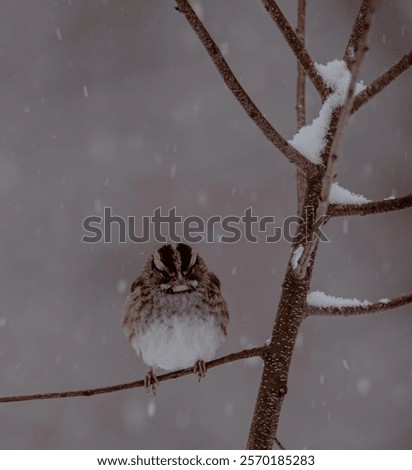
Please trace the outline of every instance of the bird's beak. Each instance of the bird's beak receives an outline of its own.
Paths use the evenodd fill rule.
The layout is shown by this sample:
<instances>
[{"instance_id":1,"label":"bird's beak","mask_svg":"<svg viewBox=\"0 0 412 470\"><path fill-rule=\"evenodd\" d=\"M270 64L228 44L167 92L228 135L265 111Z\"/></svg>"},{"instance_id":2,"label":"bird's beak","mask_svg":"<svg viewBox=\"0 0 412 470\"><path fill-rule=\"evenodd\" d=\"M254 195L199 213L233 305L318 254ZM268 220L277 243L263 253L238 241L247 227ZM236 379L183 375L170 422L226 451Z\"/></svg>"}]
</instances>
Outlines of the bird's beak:
<instances>
[{"instance_id":1,"label":"bird's beak","mask_svg":"<svg viewBox=\"0 0 412 470\"><path fill-rule=\"evenodd\" d=\"M175 285L171 288L172 292L174 293L191 292L197 288L198 282L195 280L191 281L187 281L186 283L182 283Z\"/></svg>"}]
</instances>

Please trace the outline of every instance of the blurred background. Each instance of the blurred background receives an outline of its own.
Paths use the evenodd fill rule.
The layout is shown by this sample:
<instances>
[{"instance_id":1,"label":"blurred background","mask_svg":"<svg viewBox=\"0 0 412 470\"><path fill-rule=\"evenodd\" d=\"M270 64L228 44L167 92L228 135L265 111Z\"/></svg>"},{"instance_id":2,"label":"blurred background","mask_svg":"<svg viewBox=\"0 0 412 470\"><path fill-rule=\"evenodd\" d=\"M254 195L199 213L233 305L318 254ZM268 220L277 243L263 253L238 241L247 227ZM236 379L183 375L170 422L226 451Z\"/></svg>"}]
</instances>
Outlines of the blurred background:
<instances>
[{"instance_id":1,"label":"blurred background","mask_svg":"<svg viewBox=\"0 0 412 470\"><path fill-rule=\"evenodd\" d=\"M240 215L250 206L257 215L274 215L279 222L296 211L294 168L265 139L226 88L196 36L171 0L2 0L0 7L0 197L0 396L107 386L142 378L147 371L128 344L120 325L121 309L130 285L158 243L84 244L82 222L87 215L100 215L108 205L116 215L141 217L176 206L178 215ZM302 327L292 365L288 393L281 416L279 438L288 449L412 449L412 307L365 317L307 319ZM246 441L262 369L260 360L248 360L213 369L200 385L193 376L161 384L156 399L140 389L93 397L0 405L0 447L4 449L200 449L244 448ZM296 132L295 101L296 60L260 2L244 0L196 1L192 2L245 88L276 128L288 139ZM411 292L410 251L410 211L331 221L325 230L333 243L321 245L311 288L333 295L373 300ZM372 200L407 194L411 186L411 72L407 72L350 120L338 166L338 180L341 185ZM199 244L195 246L220 279L231 311L230 336L219 355L262 344L270 335L290 248L289 243L266 244L262 238L259 243ZM409 51L412 40L412 4L405 0L382 2L370 39L370 51L360 73L366 85ZM360 1L308 0L306 46L319 64L341 57ZM320 102L310 83L307 87L308 121L318 114ZM295 1L278 2L291 22L295 24Z\"/></svg>"}]
</instances>

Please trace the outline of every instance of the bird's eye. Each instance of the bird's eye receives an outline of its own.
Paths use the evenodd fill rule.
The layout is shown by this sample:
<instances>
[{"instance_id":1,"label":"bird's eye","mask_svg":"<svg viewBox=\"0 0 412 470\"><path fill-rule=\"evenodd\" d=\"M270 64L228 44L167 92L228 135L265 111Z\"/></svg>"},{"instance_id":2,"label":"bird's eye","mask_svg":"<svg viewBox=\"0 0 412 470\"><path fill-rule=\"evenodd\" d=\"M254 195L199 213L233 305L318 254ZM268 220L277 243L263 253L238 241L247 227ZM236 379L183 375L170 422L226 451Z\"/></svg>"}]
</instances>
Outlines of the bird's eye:
<instances>
[{"instance_id":1,"label":"bird's eye","mask_svg":"<svg viewBox=\"0 0 412 470\"><path fill-rule=\"evenodd\" d=\"M195 272L194 271L193 267L192 267L185 273L185 277L190 280L194 280L197 279L197 276Z\"/></svg>"}]
</instances>

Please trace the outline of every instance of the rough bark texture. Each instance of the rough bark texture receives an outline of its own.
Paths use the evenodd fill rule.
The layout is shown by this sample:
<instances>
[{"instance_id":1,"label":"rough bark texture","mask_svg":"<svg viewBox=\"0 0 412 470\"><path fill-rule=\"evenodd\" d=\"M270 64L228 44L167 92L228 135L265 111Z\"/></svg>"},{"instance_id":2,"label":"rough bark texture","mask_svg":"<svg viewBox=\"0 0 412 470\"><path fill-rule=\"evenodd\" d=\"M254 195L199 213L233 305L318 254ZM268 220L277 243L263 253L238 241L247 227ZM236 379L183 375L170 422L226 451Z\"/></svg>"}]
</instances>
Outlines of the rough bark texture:
<instances>
[{"instance_id":1,"label":"rough bark texture","mask_svg":"<svg viewBox=\"0 0 412 470\"><path fill-rule=\"evenodd\" d=\"M319 307L311 305L306 306L307 315L314 316L348 316L369 314L382 312L401 307L401 306L406 305L412 302L412 294L408 294L391 300L387 299L366 305L350 306L344 306L336 307L338 306Z\"/></svg>"},{"instance_id":2,"label":"rough bark texture","mask_svg":"<svg viewBox=\"0 0 412 470\"><path fill-rule=\"evenodd\" d=\"M396 198L387 199L359 204L330 204L328 208L328 215L332 217L345 216L363 216L373 214L377 214L401 210L412 207L412 194L410 194L405 196Z\"/></svg>"},{"instance_id":3,"label":"rough bark texture","mask_svg":"<svg viewBox=\"0 0 412 470\"><path fill-rule=\"evenodd\" d=\"M307 294L309 290L313 264L309 263L305 278L297 277L292 262L293 252L303 240L307 241L311 233L307 217L299 227L293 248L284 281L282 287L282 291L269 346L264 357L265 363L247 444L247 449L267 449L272 448L276 435L284 397L287 392L287 385L289 370L298 332L302 322L306 315L305 311ZM304 206L312 208L316 211L319 201L322 184L321 178L308 181L305 197ZM317 249L312 254L312 261Z\"/></svg>"},{"instance_id":4,"label":"rough bark texture","mask_svg":"<svg viewBox=\"0 0 412 470\"><path fill-rule=\"evenodd\" d=\"M272 447L275 440L281 411L284 398L287 392L288 375L298 331L304 318L303 310L309 287L309 281L297 282L293 275L292 269L289 268L284 280L283 287L270 346L264 358L265 362L247 445L247 449L268 449Z\"/></svg>"}]
</instances>

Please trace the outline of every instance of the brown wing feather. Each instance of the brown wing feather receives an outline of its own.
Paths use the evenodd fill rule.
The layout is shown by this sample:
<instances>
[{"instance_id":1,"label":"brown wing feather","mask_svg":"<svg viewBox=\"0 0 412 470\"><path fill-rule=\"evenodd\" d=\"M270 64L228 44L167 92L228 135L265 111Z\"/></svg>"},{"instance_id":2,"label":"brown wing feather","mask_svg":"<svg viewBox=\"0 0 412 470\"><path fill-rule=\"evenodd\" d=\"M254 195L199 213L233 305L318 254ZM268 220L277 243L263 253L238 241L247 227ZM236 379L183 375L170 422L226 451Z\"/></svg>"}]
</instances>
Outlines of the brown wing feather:
<instances>
[{"instance_id":1,"label":"brown wing feather","mask_svg":"<svg viewBox=\"0 0 412 470\"><path fill-rule=\"evenodd\" d=\"M216 275L211 272L207 272L208 286L208 295L210 308L213 313L218 315L223 332L226 337L227 333L227 328L229 320L229 314L227 305L221 294L220 286L221 286L220 282Z\"/></svg>"}]
</instances>

